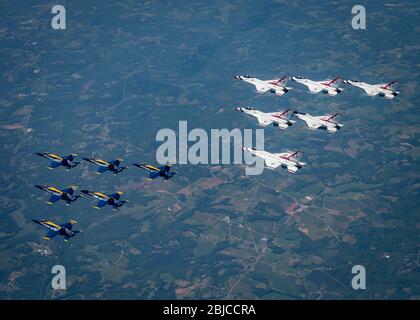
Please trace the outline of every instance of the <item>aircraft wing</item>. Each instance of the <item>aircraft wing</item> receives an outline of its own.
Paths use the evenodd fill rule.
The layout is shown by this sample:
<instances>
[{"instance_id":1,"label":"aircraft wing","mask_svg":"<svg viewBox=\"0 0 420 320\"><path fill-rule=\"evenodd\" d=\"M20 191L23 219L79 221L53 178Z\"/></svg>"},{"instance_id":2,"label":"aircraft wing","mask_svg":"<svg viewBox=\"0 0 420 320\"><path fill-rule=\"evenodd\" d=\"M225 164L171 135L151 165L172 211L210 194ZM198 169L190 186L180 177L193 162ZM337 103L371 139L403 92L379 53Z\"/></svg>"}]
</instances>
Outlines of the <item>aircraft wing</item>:
<instances>
[{"instance_id":1,"label":"aircraft wing","mask_svg":"<svg viewBox=\"0 0 420 320\"><path fill-rule=\"evenodd\" d=\"M394 97L394 95L392 94L385 93L385 98L389 99L393 99Z\"/></svg>"},{"instance_id":2,"label":"aircraft wing","mask_svg":"<svg viewBox=\"0 0 420 320\"><path fill-rule=\"evenodd\" d=\"M284 95L285 91L284 90L280 88L276 88L275 90L275 94L279 96L280 96Z\"/></svg>"},{"instance_id":3,"label":"aircraft wing","mask_svg":"<svg viewBox=\"0 0 420 320\"><path fill-rule=\"evenodd\" d=\"M321 92L319 91L322 91L322 87L321 86L317 86L312 84L306 84L311 93L315 93L314 94Z\"/></svg>"},{"instance_id":4,"label":"aircraft wing","mask_svg":"<svg viewBox=\"0 0 420 320\"><path fill-rule=\"evenodd\" d=\"M289 127L286 123L282 122L275 122L277 123L279 128L283 129L287 129Z\"/></svg>"},{"instance_id":5,"label":"aircraft wing","mask_svg":"<svg viewBox=\"0 0 420 320\"><path fill-rule=\"evenodd\" d=\"M61 163L56 161L52 161L48 168L53 169L58 167L62 164Z\"/></svg>"},{"instance_id":6,"label":"aircraft wing","mask_svg":"<svg viewBox=\"0 0 420 320\"><path fill-rule=\"evenodd\" d=\"M101 166L97 169L96 173L99 174L101 174L107 171L109 169L106 167Z\"/></svg>"},{"instance_id":7,"label":"aircraft wing","mask_svg":"<svg viewBox=\"0 0 420 320\"><path fill-rule=\"evenodd\" d=\"M59 234L60 233L54 230L50 230L46 235L45 237L44 235L44 239L49 240L50 240Z\"/></svg>"},{"instance_id":8,"label":"aircraft wing","mask_svg":"<svg viewBox=\"0 0 420 320\"><path fill-rule=\"evenodd\" d=\"M47 203L50 204L52 204L56 202L61 199L61 197L57 195L52 195Z\"/></svg>"},{"instance_id":9,"label":"aircraft wing","mask_svg":"<svg viewBox=\"0 0 420 320\"><path fill-rule=\"evenodd\" d=\"M287 165L287 169L290 173L294 173L299 169L295 166L293 166L289 165L288 167Z\"/></svg>"},{"instance_id":10,"label":"aircraft wing","mask_svg":"<svg viewBox=\"0 0 420 320\"><path fill-rule=\"evenodd\" d=\"M261 93L268 92L266 91L270 90L270 87L262 84L254 84L256 88L257 91Z\"/></svg>"},{"instance_id":11,"label":"aircraft wing","mask_svg":"<svg viewBox=\"0 0 420 320\"><path fill-rule=\"evenodd\" d=\"M270 125L273 121L269 119L268 118L263 116L255 115L255 119L256 117L259 124L265 126Z\"/></svg>"},{"instance_id":12,"label":"aircraft wing","mask_svg":"<svg viewBox=\"0 0 420 320\"><path fill-rule=\"evenodd\" d=\"M159 176L159 172L155 171L151 171L149 174L149 175L148 179L152 180L158 177Z\"/></svg>"},{"instance_id":13,"label":"aircraft wing","mask_svg":"<svg viewBox=\"0 0 420 320\"><path fill-rule=\"evenodd\" d=\"M106 200L100 200L94 208L99 209L107 205L108 203L108 201Z\"/></svg>"},{"instance_id":14,"label":"aircraft wing","mask_svg":"<svg viewBox=\"0 0 420 320\"><path fill-rule=\"evenodd\" d=\"M271 159L264 159L265 161L266 166L270 168L274 169L280 166L282 163L279 161Z\"/></svg>"},{"instance_id":15,"label":"aircraft wing","mask_svg":"<svg viewBox=\"0 0 420 320\"><path fill-rule=\"evenodd\" d=\"M376 96L378 93L378 91L373 90L369 88L363 88L363 89L366 93L367 95L372 96Z\"/></svg>"},{"instance_id":16,"label":"aircraft wing","mask_svg":"<svg viewBox=\"0 0 420 320\"><path fill-rule=\"evenodd\" d=\"M335 90L328 90L328 95L331 96L335 96L339 93Z\"/></svg>"},{"instance_id":17,"label":"aircraft wing","mask_svg":"<svg viewBox=\"0 0 420 320\"><path fill-rule=\"evenodd\" d=\"M309 129L314 130L318 129L320 126L321 125L317 122L309 120L306 120L307 126L308 124Z\"/></svg>"}]
</instances>

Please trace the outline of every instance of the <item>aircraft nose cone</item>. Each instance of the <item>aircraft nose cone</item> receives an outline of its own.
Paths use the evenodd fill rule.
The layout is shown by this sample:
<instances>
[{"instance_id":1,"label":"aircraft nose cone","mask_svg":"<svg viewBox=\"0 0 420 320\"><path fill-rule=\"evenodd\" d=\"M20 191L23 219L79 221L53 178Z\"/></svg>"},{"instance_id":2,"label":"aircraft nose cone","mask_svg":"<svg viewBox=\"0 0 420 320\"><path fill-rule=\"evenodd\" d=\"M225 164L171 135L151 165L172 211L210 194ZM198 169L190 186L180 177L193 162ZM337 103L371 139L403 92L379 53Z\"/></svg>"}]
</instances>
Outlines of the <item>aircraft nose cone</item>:
<instances>
[{"instance_id":1,"label":"aircraft nose cone","mask_svg":"<svg viewBox=\"0 0 420 320\"><path fill-rule=\"evenodd\" d=\"M35 187L39 189L43 189L43 186L39 185L34 185Z\"/></svg>"},{"instance_id":2,"label":"aircraft nose cone","mask_svg":"<svg viewBox=\"0 0 420 320\"><path fill-rule=\"evenodd\" d=\"M89 190L81 190L81 192L85 194L89 194Z\"/></svg>"}]
</instances>

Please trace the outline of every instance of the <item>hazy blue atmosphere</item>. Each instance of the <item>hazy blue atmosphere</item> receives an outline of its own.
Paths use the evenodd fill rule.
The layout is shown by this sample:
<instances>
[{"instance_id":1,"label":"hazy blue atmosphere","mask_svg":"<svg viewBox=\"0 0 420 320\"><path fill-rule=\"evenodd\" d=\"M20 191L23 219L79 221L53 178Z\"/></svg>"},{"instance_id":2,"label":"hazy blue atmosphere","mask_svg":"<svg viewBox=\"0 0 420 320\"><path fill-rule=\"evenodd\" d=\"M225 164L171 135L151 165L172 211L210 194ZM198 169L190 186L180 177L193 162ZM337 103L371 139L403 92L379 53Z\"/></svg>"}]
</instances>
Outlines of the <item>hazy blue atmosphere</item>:
<instances>
[{"instance_id":1,"label":"hazy blue atmosphere","mask_svg":"<svg viewBox=\"0 0 420 320\"><path fill-rule=\"evenodd\" d=\"M353 1L109 1L65 1L67 30L53 30L51 25L53 1L9 1L0 1L0 190L0 299L420 299L420 290L419 113L420 45L420 1L366 1L367 30L354 30L351 26ZM266 151L303 150L306 166L295 174L279 169L254 176L245 176L245 165L173 165L178 173L173 179L146 181L147 172L130 165L134 162L156 163L156 132L164 127L177 130L179 121L187 119L189 128L257 129L256 121L233 110L241 105L269 112L291 108L317 115L340 112L343 129L332 135L322 130L310 131L301 120L285 131L270 126L265 129ZM283 96L257 93L252 85L233 79L233 75L252 75L265 80L287 75L322 80L339 76L375 84L398 80L399 95L392 100L367 96L362 90L343 84L344 91L335 97L310 94L305 86L289 81L290 91ZM62 188L72 185L109 194L119 190L129 202L117 212L108 207L96 211L93 199L85 196L67 207L63 201L47 205L48 196L33 185L47 184ZM59 236L49 241L43 239L46 230L30 220L45 218L61 224L73 218L84 232L66 242ZM95 174L95 166L81 160L92 155L109 161L119 156L129 168L119 174ZM75 152L82 164L67 172L63 167L48 171L49 161L34 154L46 151L63 156ZM51 267L63 264L67 273L67 291L51 289ZM363 265L366 269L366 290L352 290L352 266Z\"/></svg>"}]
</instances>

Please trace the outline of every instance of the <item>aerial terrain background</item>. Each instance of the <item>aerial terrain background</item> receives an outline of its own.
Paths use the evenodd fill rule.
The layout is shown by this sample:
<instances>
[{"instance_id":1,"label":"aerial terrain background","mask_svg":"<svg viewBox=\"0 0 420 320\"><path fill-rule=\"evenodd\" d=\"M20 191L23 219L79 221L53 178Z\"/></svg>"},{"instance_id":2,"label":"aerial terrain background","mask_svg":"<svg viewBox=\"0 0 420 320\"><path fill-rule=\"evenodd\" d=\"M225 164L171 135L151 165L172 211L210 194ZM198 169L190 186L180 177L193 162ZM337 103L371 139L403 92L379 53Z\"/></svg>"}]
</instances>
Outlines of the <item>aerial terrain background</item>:
<instances>
[{"instance_id":1,"label":"aerial terrain background","mask_svg":"<svg viewBox=\"0 0 420 320\"><path fill-rule=\"evenodd\" d=\"M353 1L109 1L63 1L67 14L67 30L51 29L51 1L0 2L0 189L0 299L420 299L419 208L419 157L420 1L366 2L367 30L354 30L351 26ZM284 132L272 127L265 128L265 150L275 153L287 149L303 150L308 165L294 175L280 169L246 177L244 165L175 165L179 174L169 181L145 181L146 172L132 166L116 177L110 174L96 175L94 165L83 163L69 173L62 168L47 170L48 161L34 154L45 151L66 155L73 152L85 157L122 158L129 167L133 162L155 163L156 133L161 128L177 129L179 120L187 120L189 128L225 128L256 129L256 122L233 110L238 106L249 106L268 112L293 108L316 115L340 112L344 128L335 134L310 130L300 121ZM368 97L360 89L348 87L334 98L322 94L312 95L300 84L288 83L293 89L282 97L256 93L251 85L232 79L235 74L250 74L266 80L287 75L323 80L337 76L374 83L398 80L400 95L391 101L378 97ZM117 212L110 209L94 210L92 199L85 197L68 206L60 202L47 206L48 195L35 188L33 184L51 184L62 188L72 185L109 193L120 190L130 202ZM41 238L46 231L30 220L43 218L61 223L74 218L85 232L65 243L60 236L49 242ZM58 263L67 270L67 291L51 289L51 268ZM352 266L361 264L366 268L367 290L352 290Z\"/></svg>"}]
</instances>

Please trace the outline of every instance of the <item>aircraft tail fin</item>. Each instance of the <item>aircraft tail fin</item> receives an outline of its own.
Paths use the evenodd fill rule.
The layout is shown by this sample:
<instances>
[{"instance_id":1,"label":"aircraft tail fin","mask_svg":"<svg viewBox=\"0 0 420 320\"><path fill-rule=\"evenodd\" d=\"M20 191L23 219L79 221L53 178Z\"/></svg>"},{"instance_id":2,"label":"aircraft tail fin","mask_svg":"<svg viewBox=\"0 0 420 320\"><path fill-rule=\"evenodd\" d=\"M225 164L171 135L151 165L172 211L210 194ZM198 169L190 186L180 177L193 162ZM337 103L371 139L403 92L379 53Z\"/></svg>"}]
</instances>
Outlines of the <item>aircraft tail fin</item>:
<instances>
[{"instance_id":1,"label":"aircraft tail fin","mask_svg":"<svg viewBox=\"0 0 420 320\"><path fill-rule=\"evenodd\" d=\"M332 86L337 86L338 82L341 78L342 77L338 76L337 77L332 80L331 79L328 83L327 81L327 85Z\"/></svg>"},{"instance_id":2,"label":"aircraft tail fin","mask_svg":"<svg viewBox=\"0 0 420 320\"><path fill-rule=\"evenodd\" d=\"M277 85L286 86L286 84L290 78L287 76L283 76L282 78L275 80L275 81Z\"/></svg>"},{"instance_id":3,"label":"aircraft tail fin","mask_svg":"<svg viewBox=\"0 0 420 320\"><path fill-rule=\"evenodd\" d=\"M384 85L383 87L384 89L393 90L395 89L396 83L399 82L395 80L389 83Z\"/></svg>"},{"instance_id":4,"label":"aircraft tail fin","mask_svg":"<svg viewBox=\"0 0 420 320\"><path fill-rule=\"evenodd\" d=\"M328 115L326 121L329 121L340 115L343 115L340 113L336 113L332 115Z\"/></svg>"}]
</instances>

